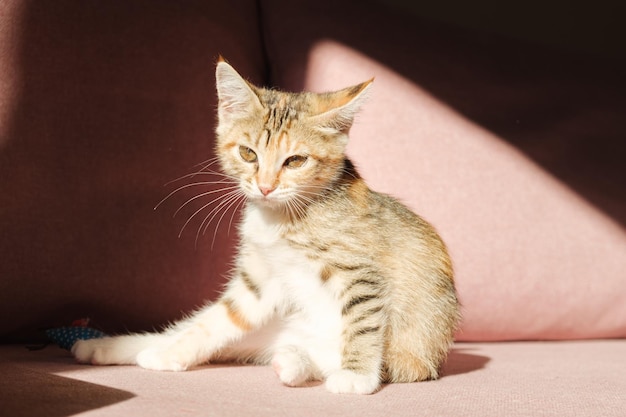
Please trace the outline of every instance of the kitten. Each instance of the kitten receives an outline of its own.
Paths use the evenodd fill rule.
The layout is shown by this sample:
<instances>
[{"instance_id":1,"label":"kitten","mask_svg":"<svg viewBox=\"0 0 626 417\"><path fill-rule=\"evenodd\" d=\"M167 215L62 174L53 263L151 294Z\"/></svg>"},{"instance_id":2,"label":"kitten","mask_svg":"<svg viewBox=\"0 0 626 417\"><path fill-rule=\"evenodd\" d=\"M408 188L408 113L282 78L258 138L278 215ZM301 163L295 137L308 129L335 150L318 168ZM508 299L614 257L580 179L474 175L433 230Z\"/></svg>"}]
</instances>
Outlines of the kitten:
<instances>
[{"instance_id":1,"label":"kitten","mask_svg":"<svg viewBox=\"0 0 626 417\"><path fill-rule=\"evenodd\" d=\"M148 369L178 371L209 361L234 361L272 365L282 383L296 387L310 380L323 380L332 393L374 393L382 382L409 382L435 379L451 345L459 317L451 263L445 246L433 227L391 197L371 191L344 153L353 119L362 104L373 80L329 94L289 93L259 88L248 83L227 63L220 59L216 71L218 98L217 150L222 169L229 178L236 177L247 200L240 229L240 247L233 275L220 299L160 333L127 335L76 342L71 351L79 361L95 364L137 364Z\"/></svg>"}]
</instances>

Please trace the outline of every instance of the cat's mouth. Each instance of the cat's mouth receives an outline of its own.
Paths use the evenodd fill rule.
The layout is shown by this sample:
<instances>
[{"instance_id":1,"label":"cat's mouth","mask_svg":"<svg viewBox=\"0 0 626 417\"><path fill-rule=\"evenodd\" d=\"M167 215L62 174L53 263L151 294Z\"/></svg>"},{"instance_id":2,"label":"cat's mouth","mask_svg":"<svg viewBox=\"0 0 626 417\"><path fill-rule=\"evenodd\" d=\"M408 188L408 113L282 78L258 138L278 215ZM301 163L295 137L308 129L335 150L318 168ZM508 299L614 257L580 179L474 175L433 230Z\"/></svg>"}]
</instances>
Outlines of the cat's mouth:
<instances>
[{"instance_id":1,"label":"cat's mouth","mask_svg":"<svg viewBox=\"0 0 626 417\"><path fill-rule=\"evenodd\" d=\"M277 192L276 194L272 193L263 196L261 193L249 196L249 200L258 207L289 215L291 217L299 217L303 216L306 210L304 201L301 201L297 196L292 193Z\"/></svg>"},{"instance_id":2,"label":"cat's mouth","mask_svg":"<svg viewBox=\"0 0 626 417\"><path fill-rule=\"evenodd\" d=\"M276 208L282 208L287 204L287 200L281 196L269 194L270 195L255 195L250 198L254 203L265 207Z\"/></svg>"},{"instance_id":3,"label":"cat's mouth","mask_svg":"<svg viewBox=\"0 0 626 417\"><path fill-rule=\"evenodd\" d=\"M259 204L273 206L280 206L284 204L289 198L289 193L283 189L279 187L270 189L259 185L254 185L251 187L246 187L247 191L246 193L250 199Z\"/></svg>"},{"instance_id":4,"label":"cat's mouth","mask_svg":"<svg viewBox=\"0 0 626 417\"><path fill-rule=\"evenodd\" d=\"M280 186L271 190L264 189L254 184L242 184L242 191L244 191L248 201L258 207L275 211L286 212L297 217L301 216L305 213L307 204L313 200L308 194L313 195L313 192L308 192L300 188L284 188Z\"/></svg>"}]
</instances>

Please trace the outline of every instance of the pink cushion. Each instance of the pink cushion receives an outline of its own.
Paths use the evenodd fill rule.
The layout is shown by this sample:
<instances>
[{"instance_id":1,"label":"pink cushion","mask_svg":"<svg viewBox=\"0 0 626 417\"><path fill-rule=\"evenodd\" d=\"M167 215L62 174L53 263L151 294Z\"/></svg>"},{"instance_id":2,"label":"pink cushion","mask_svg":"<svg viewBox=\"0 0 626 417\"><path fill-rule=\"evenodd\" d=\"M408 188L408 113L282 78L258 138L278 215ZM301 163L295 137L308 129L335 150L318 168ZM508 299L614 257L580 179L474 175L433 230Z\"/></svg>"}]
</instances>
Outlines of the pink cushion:
<instances>
[{"instance_id":1,"label":"pink cushion","mask_svg":"<svg viewBox=\"0 0 626 417\"><path fill-rule=\"evenodd\" d=\"M234 230L227 234L228 217L223 222L212 250L213 228L199 238L197 250L194 242L202 217L192 222L178 240L177 234L193 210L171 217L191 194L181 192L154 211L156 204L184 180L164 187L165 183L200 168L194 166L212 157L215 113L214 65L220 53L227 54L229 60L255 82L260 82L263 69L256 1L127 2L99 3L70 0L52 4L13 0L3 3L0 19L0 266L0 341L30 339L39 328L68 324L77 317L92 317L94 325L108 331L151 330L172 321L217 294L231 261Z\"/></svg>"},{"instance_id":2,"label":"pink cushion","mask_svg":"<svg viewBox=\"0 0 626 417\"><path fill-rule=\"evenodd\" d=\"M560 339L626 336L626 240L623 190L624 172L611 152L623 149L623 125L617 117L625 101L611 92L614 86L609 70L609 83L593 78L591 84L569 100L581 100L580 106L554 97L568 97L572 84L558 73L535 73L523 67L525 60L544 59L557 66L571 57L549 57L506 40L484 39L476 35L442 31L441 27L424 25L402 26L402 18L385 21L383 11L357 10L349 19L362 24L343 26L342 12L322 1L296 7L287 1L267 1L269 54L275 68L276 84L287 89L302 88L319 92L351 85L376 76L373 93L352 131L349 152L373 189L395 195L434 224L447 242L455 264L458 289L463 306L464 320L458 340ZM603 105L607 108L602 124L598 123L596 108L585 100L605 92ZM587 152L573 152L592 139L607 150L594 149L593 160ZM496 52L517 47L522 59L507 55L495 60ZM594 176L567 175L573 165L589 170ZM547 157L531 141L536 138L545 139ZM565 146L562 160L550 150L550 146ZM472 115L481 123L466 118L446 100ZM585 82L589 68L583 68L577 75ZM540 165L522 151L532 149ZM593 136L580 135L588 128L596 129ZM552 134L564 138L557 142L548 140ZM553 100L551 109L544 108L546 100ZM425 89L440 90L442 98ZM367 24L376 21L376 31ZM498 135L484 126L503 132ZM557 126L567 120L568 128Z\"/></svg>"},{"instance_id":3,"label":"pink cushion","mask_svg":"<svg viewBox=\"0 0 626 417\"><path fill-rule=\"evenodd\" d=\"M30 415L47 415L68 416L83 412L85 416L108 416L161 417L198 415L274 417L278 415L310 417L325 416L393 417L460 416L500 417L504 416L623 417L626 397L626 378L623 367L626 340L613 341L486 343L457 344L450 355L439 380L418 383L385 385L380 392L367 396L330 394L320 383L311 383L309 387L293 388L282 386L271 367L219 365L204 366L189 372L154 372L135 367L95 367L76 364L67 352L52 347L32 353L18 346L0 346L0 410L7 416Z\"/></svg>"}]
</instances>

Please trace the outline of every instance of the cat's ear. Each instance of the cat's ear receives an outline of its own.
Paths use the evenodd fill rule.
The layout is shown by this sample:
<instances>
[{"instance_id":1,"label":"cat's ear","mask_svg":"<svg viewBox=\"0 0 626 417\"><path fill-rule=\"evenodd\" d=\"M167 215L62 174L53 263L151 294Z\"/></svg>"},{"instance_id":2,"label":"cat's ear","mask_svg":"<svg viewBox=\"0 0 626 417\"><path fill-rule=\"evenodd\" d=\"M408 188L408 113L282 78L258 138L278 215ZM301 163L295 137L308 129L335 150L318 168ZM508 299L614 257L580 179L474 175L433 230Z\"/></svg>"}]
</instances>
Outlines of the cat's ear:
<instances>
[{"instance_id":1,"label":"cat's ear","mask_svg":"<svg viewBox=\"0 0 626 417\"><path fill-rule=\"evenodd\" d=\"M245 117L262 106L257 95L254 91L254 87L241 77L233 67L220 57L216 69L216 84L218 96L218 115L220 122L229 122L235 119Z\"/></svg>"},{"instance_id":2,"label":"cat's ear","mask_svg":"<svg viewBox=\"0 0 626 417\"><path fill-rule=\"evenodd\" d=\"M329 93L319 94L315 108L315 113L310 119L321 130L339 133L347 134L353 123L355 116L369 95L369 90L374 79L372 78L366 82L334 92Z\"/></svg>"}]
</instances>

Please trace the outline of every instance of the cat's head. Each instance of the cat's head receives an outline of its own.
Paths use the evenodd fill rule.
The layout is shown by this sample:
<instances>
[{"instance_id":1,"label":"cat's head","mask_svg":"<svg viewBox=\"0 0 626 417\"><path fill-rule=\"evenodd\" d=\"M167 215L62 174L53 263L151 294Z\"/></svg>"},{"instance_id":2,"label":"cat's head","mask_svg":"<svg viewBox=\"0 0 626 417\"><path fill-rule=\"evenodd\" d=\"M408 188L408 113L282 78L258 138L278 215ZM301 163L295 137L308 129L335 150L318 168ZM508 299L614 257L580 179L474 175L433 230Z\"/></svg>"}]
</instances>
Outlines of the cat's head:
<instances>
[{"instance_id":1,"label":"cat's head","mask_svg":"<svg viewBox=\"0 0 626 417\"><path fill-rule=\"evenodd\" d=\"M321 94L309 93L290 93L256 87L245 80L224 60L217 63L216 76L218 99L217 151L224 173L237 179L242 190L251 201L270 207L287 206L291 203L311 201L324 190L329 188L343 174L347 136L355 116L366 96L372 80L339 91Z\"/></svg>"}]
</instances>

